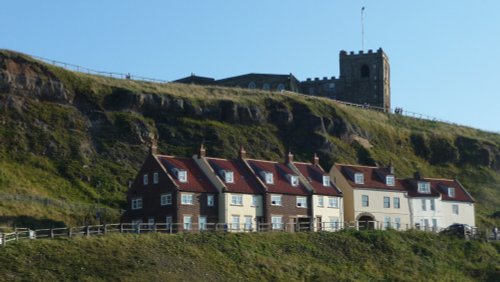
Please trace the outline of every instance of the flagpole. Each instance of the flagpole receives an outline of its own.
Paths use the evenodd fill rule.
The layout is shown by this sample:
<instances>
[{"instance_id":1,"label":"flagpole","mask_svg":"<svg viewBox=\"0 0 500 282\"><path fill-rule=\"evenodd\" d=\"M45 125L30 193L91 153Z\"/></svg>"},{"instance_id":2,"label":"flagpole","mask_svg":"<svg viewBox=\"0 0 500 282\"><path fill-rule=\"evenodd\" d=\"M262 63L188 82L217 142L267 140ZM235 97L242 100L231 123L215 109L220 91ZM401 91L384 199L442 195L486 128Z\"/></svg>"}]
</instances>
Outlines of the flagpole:
<instances>
[{"instance_id":1,"label":"flagpole","mask_svg":"<svg viewBox=\"0 0 500 282\"><path fill-rule=\"evenodd\" d=\"M364 12L365 8L364 5L361 9L361 17L362 33L362 51L364 51Z\"/></svg>"}]
</instances>

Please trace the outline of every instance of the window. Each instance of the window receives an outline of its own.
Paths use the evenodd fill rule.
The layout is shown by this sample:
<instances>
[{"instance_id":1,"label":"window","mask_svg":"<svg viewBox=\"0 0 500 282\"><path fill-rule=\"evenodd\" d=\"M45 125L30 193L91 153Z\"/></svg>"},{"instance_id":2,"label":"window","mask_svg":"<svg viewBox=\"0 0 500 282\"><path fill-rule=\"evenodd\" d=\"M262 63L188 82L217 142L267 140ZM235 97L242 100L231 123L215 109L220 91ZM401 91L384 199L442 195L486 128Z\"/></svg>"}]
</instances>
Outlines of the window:
<instances>
[{"instance_id":1,"label":"window","mask_svg":"<svg viewBox=\"0 0 500 282\"><path fill-rule=\"evenodd\" d=\"M206 216L199 216L199 230L201 231L206 230L207 218Z\"/></svg>"},{"instance_id":2,"label":"window","mask_svg":"<svg viewBox=\"0 0 500 282\"><path fill-rule=\"evenodd\" d=\"M176 168L173 169L174 174L178 180L179 182L183 182L183 183L187 182L187 171L185 170L180 170Z\"/></svg>"},{"instance_id":3,"label":"window","mask_svg":"<svg viewBox=\"0 0 500 282\"><path fill-rule=\"evenodd\" d=\"M158 184L159 180L159 176L157 172L156 171L153 175L153 182L154 184Z\"/></svg>"},{"instance_id":4,"label":"window","mask_svg":"<svg viewBox=\"0 0 500 282\"><path fill-rule=\"evenodd\" d=\"M324 205L324 197L322 196L318 196L318 202L317 206L319 207L323 207Z\"/></svg>"},{"instance_id":5,"label":"window","mask_svg":"<svg viewBox=\"0 0 500 282\"><path fill-rule=\"evenodd\" d=\"M430 210L435 211L435 199L431 199L430 202Z\"/></svg>"},{"instance_id":6,"label":"window","mask_svg":"<svg viewBox=\"0 0 500 282\"><path fill-rule=\"evenodd\" d=\"M428 229L430 225L429 224L429 219L423 219L423 222L422 223L424 227L424 230L427 230Z\"/></svg>"},{"instance_id":7,"label":"window","mask_svg":"<svg viewBox=\"0 0 500 282\"><path fill-rule=\"evenodd\" d=\"M362 207L368 207L369 205L369 196L367 195L362 195Z\"/></svg>"},{"instance_id":8,"label":"window","mask_svg":"<svg viewBox=\"0 0 500 282\"><path fill-rule=\"evenodd\" d=\"M296 200L296 206L299 207L303 208L307 208L307 197L297 197Z\"/></svg>"},{"instance_id":9,"label":"window","mask_svg":"<svg viewBox=\"0 0 500 282\"><path fill-rule=\"evenodd\" d=\"M330 186L330 176L323 176L322 183L323 181L323 186L327 187Z\"/></svg>"},{"instance_id":10,"label":"window","mask_svg":"<svg viewBox=\"0 0 500 282\"><path fill-rule=\"evenodd\" d=\"M384 208L390 208L390 197L385 197L384 196L383 201Z\"/></svg>"},{"instance_id":11,"label":"window","mask_svg":"<svg viewBox=\"0 0 500 282\"><path fill-rule=\"evenodd\" d=\"M395 219L395 227L396 229L400 229L401 227L401 218L397 217Z\"/></svg>"},{"instance_id":12,"label":"window","mask_svg":"<svg viewBox=\"0 0 500 282\"><path fill-rule=\"evenodd\" d=\"M280 195L271 195L271 205L274 206L281 206L282 204L282 196Z\"/></svg>"},{"instance_id":13,"label":"window","mask_svg":"<svg viewBox=\"0 0 500 282\"><path fill-rule=\"evenodd\" d=\"M168 229L170 229L172 225L172 216L166 216L165 221L167 230Z\"/></svg>"},{"instance_id":14,"label":"window","mask_svg":"<svg viewBox=\"0 0 500 282\"><path fill-rule=\"evenodd\" d=\"M450 198L454 198L455 196L455 188L451 187L448 187L448 195Z\"/></svg>"},{"instance_id":15,"label":"window","mask_svg":"<svg viewBox=\"0 0 500 282\"><path fill-rule=\"evenodd\" d=\"M394 186L395 184L395 177L393 175L390 175L386 176L386 185L389 186Z\"/></svg>"},{"instance_id":16,"label":"window","mask_svg":"<svg viewBox=\"0 0 500 282\"><path fill-rule=\"evenodd\" d=\"M256 85L253 81L249 83L248 86L249 89L255 89L256 87Z\"/></svg>"},{"instance_id":17,"label":"window","mask_svg":"<svg viewBox=\"0 0 500 282\"><path fill-rule=\"evenodd\" d=\"M421 207L422 211L426 211L427 210L426 205L426 200L425 199L421 199Z\"/></svg>"},{"instance_id":18,"label":"window","mask_svg":"<svg viewBox=\"0 0 500 282\"><path fill-rule=\"evenodd\" d=\"M328 207L331 208L338 208L338 198L336 197L328 197Z\"/></svg>"},{"instance_id":19,"label":"window","mask_svg":"<svg viewBox=\"0 0 500 282\"><path fill-rule=\"evenodd\" d=\"M283 225L282 221L282 217L280 216L272 216L272 229L274 230L278 230L282 229Z\"/></svg>"},{"instance_id":20,"label":"window","mask_svg":"<svg viewBox=\"0 0 500 282\"><path fill-rule=\"evenodd\" d=\"M329 226L332 231L334 231L338 229L339 227L339 218L337 217L329 217Z\"/></svg>"},{"instance_id":21,"label":"window","mask_svg":"<svg viewBox=\"0 0 500 282\"><path fill-rule=\"evenodd\" d=\"M184 205L193 205L193 194L186 194L182 193L181 196L181 204Z\"/></svg>"},{"instance_id":22,"label":"window","mask_svg":"<svg viewBox=\"0 0 500 282\"><path fill-rule=\"evenodd\" d=\"M355 183L358 184L364 184L364 177L363 173L355 173Z\"/></svg>"},{"instance_id":23,"label":"window","mask_svg":"<svg viewBox=\"0 0 500 282\"><path fill-rule=\"evenodd\" d=\"M390 228L391 226L391 218L387 216L385 216L384 219L384 228Z\"/></svg>"},{"instance_id":24,"label":"window","mask_svg":"<svg viewBox=\"0 0 500 282\"><path fill-rule=\"evenodd\" d=\"M153 229L155 224L155 222L154 218L148 218L148 224L150 229Z\"/></svg>"},{"instance_id":25,"label":"window","mask_svg":"<svg viewBox=\"0 0 500 282\"><path fill-rule=\"evenodd\" d=\"M395 208L399 209L400 207L400 198L398 197L394 197L393 200L393 204L394 208Z\"/></svg>"},{"instance_id":26,"label":"window","mask_svg":"<svg viewBox=\"0 0 500 282\"><path fill-rule=\"evenodd\" d=\"M437 219L432 219L432 227L434 231L437 231L438 226L437 221Z\"/></svg>"},{"instance_id":27,"label":"window","mask_svg":"<svg viewBox=\"0 0 500 282\"><path fill-rule=\"evenodd\" d=\"M238 215L233 215L232 218L232 224L231 229L234 230L239 230L240 226L240 216Z\"/></svg>"},{"instance_id":28,"label":"window","mask_svg":"<svg viewBox=\"0 0 500 282\"><path fill-rule=\"evenodd\" d=\"M143 183L144 185L148 185L148 174L144 174L143 177Z\"/></svg>"},{"instance_id":29,"label":"window","mask_svg":"<svg viewBox=\"0 0 500 282\"><path fill-rule=\"evenodd\" d=\"M209 195L211 194L207 195L207 206L213 207L215 204L215 199L214 195Z\"/></svg>"},{"instance_id":30,"label":"window","mask_svg":"<svg viewBox=\"0 0 500 282\"><path fill-rule=\"evenodd\" d=\"M284 84L280 83L277 87L277 90L280 91L284 91L285 89L285 88Z\"/></svg>"},{"instance_id":31,"label":"window","mask_svg":"<svg viewBox=\"0 0 500 282\"><path fill-rule=\"evenodd\" d=\"M186 216L183 216L184 229L186 230L190 230L191 228L192 220L192 216L188 215L184 215Z\"/></svg>"},{"instance_id":32,"label":"window","mask_svg":"<svg viewBox=\"0 0 500 282\"><path fill-rule=\"evenodd\" d=\"M252 197L252 206L255 207L259 206L259 200L258 196L254 195Z\"/></svg>"},{"instance_id":33,"label":"window","mask_svg":"<svg viewBox=\"0 0 500 282\"><path fill-rule=\"evenodd\" d=\"M268 83L264 83L263 88L263 90L269 91L271 88L269 84Z\"/></svg>"},{"instance_id":34,"label":"window","mask_svg":"<svg viewBox=\"0 0 500 282\"><path fill-rule=\"evenodd\" d=\"M241 195L232 195L231 198L231 205L235 205L242 206L243 204L243 196Z\"/></svg>"},{"instance_id":35,"label":"window","mask_svg":"<svg viewBox=\"0 0 500 282\"><path fill-rule=\"evenodd\" d=\"M244 229L247 231L251 231L252 229L253 219L252 221L252 216L245 216L244 219Z\"/></svg>"},{"instance_id":36,"label":"window","mask_svg":"<svg viewBox=\"0 0 500 282\"><path fill-rule=\"evenodd\" d=\"M263 177L266 184L272 184L274 183L273 178L273 174L270 172L262 172Z\"/></svg>"},{"instance_id":37,"label":"window","mask_svg":"<svg viewBox=\"0 0 500 282\"><path fill-rule=\"evenodd\" d=\"M133 210L142 209L143 205L143 202L142 197L136 197L138 198L133 198L131 201L131 209Z\"/></svg>"},{"instance_id":38,"label":"window","mask_svg":"<svg viewBox=\"0 0 500 282\"><path fill-rule=\"evenodd\" d=\"M368 65L364 64L361 68L361 78L368 78L370 75L370 70Z\"/></svg>"},{"instance_id":39,"label":"window","mask_svg":"<svg viewBox=\"0 0 500 282\"><path fill-rule=\"evenodd\" d=\"M289 175L290 183L293 186L298 186L299 184L299 180L298 176L294 175Z\"/></svg>"},{"instance_id":40,"label":"window","mask_svg":"<svg viewBox=\"0 0 500 282\"><path fill-rule=\"evenodd\" d=\"M419 193L430 194L430 183L428 182L418 182L418 191Z\"/></svg>"},{"instance_id":41,"label":"window","mask_svg":"<svg viewBox=\"0 0 500 282\"><path fill-rule=\"evenodd\" d=\"M170 194L162 194L161 197L161 205L163 206L167 205L171 205L172 203L172 194L168 193Z\"/></svg>"},{"instance_id":42,"label":"window","mask_svg":"<svg viewBox=\"0 0 500 282\"><path fill-rule=\"evenodd\" d=\"M452 213L456 215L460 214L459 213L459 208L458 204L453 204L452 207Z\"/></svg>"},{"instance_id":43,"label":"window","mask_svg":"<svg viewBox=\"0 0 500 282\"><path fill-rule=\"evenodd\" d=\"M222 173L223 178L225 183L234 183L234 173L231 171L223 170Z\"/></svg>"}]
</instances>

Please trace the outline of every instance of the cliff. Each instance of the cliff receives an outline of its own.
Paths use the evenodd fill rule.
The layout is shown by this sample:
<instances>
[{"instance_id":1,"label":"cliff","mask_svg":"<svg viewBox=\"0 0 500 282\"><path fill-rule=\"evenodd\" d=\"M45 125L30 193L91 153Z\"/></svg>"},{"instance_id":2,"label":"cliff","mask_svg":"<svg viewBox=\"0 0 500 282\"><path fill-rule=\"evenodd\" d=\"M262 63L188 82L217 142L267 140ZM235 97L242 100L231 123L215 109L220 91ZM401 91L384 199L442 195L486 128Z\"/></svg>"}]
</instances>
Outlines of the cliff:
<instances>
[{"instance_id":1,"label":"cliff","mask_svg":"<svg viewBox=\"0 0 500 282\"><path fill-rule=\"evenodd\" d=\"M241 143L251 157L281 160L289 148L299 160L308 161L314 152L318 152L323 167L328 168L335 162L385 165L392 161L399 177L411 176L417 168L427 177L458 178L469 190L477 202L478 220L479 224L500 224L499 219L493 216L500 205L500 135L465 127L348 107L327 99L310 97L292 93L280 93L232 88L192 86L172 83L160 84L116 79L73 72L42 63L22 54L0 50L0 186L0 223L39 226L90 223L94 218L97 207L103 209L104 219L110 221L117 220L119 209L123 208L128 180L132 178L147 154L148 146L154 136L159 137L159 151L174 155L189 156L195 153L201 142L205 143L209 156L234 157Z\"/></svg>"}]
</instances>

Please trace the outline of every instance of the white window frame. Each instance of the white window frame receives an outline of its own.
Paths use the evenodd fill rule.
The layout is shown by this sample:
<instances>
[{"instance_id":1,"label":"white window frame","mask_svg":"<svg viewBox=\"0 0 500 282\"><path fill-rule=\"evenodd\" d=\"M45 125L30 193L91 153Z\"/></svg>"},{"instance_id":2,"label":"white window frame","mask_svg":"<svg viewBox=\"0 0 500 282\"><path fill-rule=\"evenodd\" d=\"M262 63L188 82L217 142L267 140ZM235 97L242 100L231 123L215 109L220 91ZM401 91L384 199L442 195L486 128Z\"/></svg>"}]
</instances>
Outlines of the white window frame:
<instances>
[{"instance_id":1,"label":"white window frame","mask_svg":"<svg viewBox=\"0 0 500 282\"><path fill-rule=\"evenodd\" d=\"M459 215L459 205L457 204L452 204L452 214L457 215Z\"/></svg>"},{"instance_id":2,"label":"white window frame","mask_svg":"<svg viewBox=\"0 0 500 282\"><path fill-rule=\"evenodd\" d=\"M165 218L166 228L169 229L171 228L173 222L172 220L172 216L166 216Z\"/></svg>"},{"instance_id":3,"label":"white window frame","mask_svg":"<svg viewBox=\"0 0 500 282\"><path fill-rule=\"evenodd\" d=\"M252 195L252 205L250 206L254 207L258 207L259 205L259 197L256 195Z\"/></svg>"},{"instance_id":4,"label":"white window frame","mask_svg":"<svg viewBox=\"0 0 500 282\"><path fill-rule=\"evenodd\" d=\"M396 229L400 229L401 227L401 219L400 217L396 217L394 218L395 222L395 227Z\"/></svg>"},{"instance_id":5,"label":"white window frame","mask_svg":"<svg viewBox=\"0 0 500 282\"><path fill-rule=\"evenodd\" d=\"M400 209L401 205L400 197L394 197L393 200L393 207L397 209Z\"/></svg>"},{"instance_id":6,"label":"white window frame","mask_svg":"<svg viewBox=\"0 0 500 282\"><path fill-rule=\"evenodd\" d=\"M271 224L272 230L282 230L283 228L283 218L282 216L278 216L274 215L275 216L271 216Z\"/></svg>"},{"instance_id":7,"label":"white window frame","mask_svg":"<svg viewBox=\"0 0 500 282\"><path fill-rule=\"evenodd\" d=\"M453 198L457 197L456 196L456 191L454 187L448 187L448 192L447 190L448 197Z\"/></svg>"},{"instance_id":8,"label":"white window frame","mask_svg":"<svg viewBox=\"0 0 500 282\"><path fill-rule=\"evenodd\" d=\"M153 217L149 217L151 218L148 218L148 225L150 226L147 226L151 229L153 229L155 224L155 219Z\"/></svg>"},{"instance_id":9,"label":"white window frame","mask_svg":"<svg viewBox=\"0 0 500 282\"><path fill-rule=\"evenodd\" d=\"M390 198L391 197L385 196L383 198L383 207L385 208L389 208L391 207L391 203Z\"/></svg>"},{"instance_id":10,"label":"white window frame","mask_svg":"<svg viewBox=\"0 0 500 282\"><path fill-rule=\"evenodd\" d=\"M361 195L361 206L364 207L369 207L369 196L367 195ZM366 201L363 201L365 200L366 198ZM365 203L366 202L366 205Z\"/></svg>"},{"instance_id":11,"label":"white window frame","mask_svg":"<svg viewBox=\"0 0 500 282\"><path fill-rule=\"evenodd\" d=\"M433 218L432 221L432 227L434 231L437 231L438 226L438 222L436 218Z\"/></svg>"},{"instance_id":12,"label":"white window frame","mask_svg":"<svg viewBox=\"0 0 500 282\"><path fill-rule=\"evenodd\" d=\"M364 174L359 172L356 172L354 175L355 184L364 184Z\"/></svg>"},{"instance_id":13,"label":"white window frame","mask_svg":"<svg viewBox=\"0 0 500 282\"><path fill-rule=\"evenodd\" d=\"M231 230L239 231L240 227L240 215L232 215L231 218Z\"/></svg>"},{"instance_id":14,"label":"white window frame","mask_svg":"<svg viewBox=\"0 0 500 282\"><path fill-rule=\"evenodd\" d=\"M181 193L181 205L194 205L194 195L189 193Z\"/></svg>"},{"instance_id":15,"label":"white window frame","mask_svg":"<svg viewBox=\"0 0 500 282\"><path fill-rule=\"evenodd\" d=\"M148 174L147 173L143 175L143 185L148 185L148 181L149 183L148 178Z\"/></svg>"},{"instance_id":16,"label":"white window frame","mask_svg":"<svg viewBox=\"0 0 500 282\"><path fill-rule=\"evenodd\" d=\"M131 199L131 209L134 210L138 210L143 208L143 198L141 197L135 197Z\"/></svg>"},{"instance_id":17,"label":"white window frame","mask_svg":"<svg viewBox=\"0 0 500 282\"><path fill-rule=\"evenodd\" d=\"M172 205L172 194L170 193L166 193L168 194L163 194L160 196L161 198L160 202L162 207L163 206Z\"/></svg>"},{"instance_id":18,"label":"white window frame","mask_svg":"<svg viewBox=\"0 0 500 282\"><path fill-rule=\"evenodd\" d=\"M184 215L183 218L183 229L186 230L191 230L192 224L192 216L190 215ZM190 220L187 220L188 219Z\"/></svg>"},{"instance_id":19,"label":"white window frame","mask_svg":"<svg viewBox=\"0 0 500 282\"><path fill-rule=\"evenodd\" d=\"M430 202L430 209L431 211L435 211L436 210L435 205L435 199L431 199Z\"/></svg>"},{"instance_id":20,"label":"white window frame","mask_svg":"<svg viewBox=\"0 0 500 282\"><path fill-rule=\"evenodd\" d=\"M324 196L318 196L318 202L317 206L320 207L324 207Z\"/></svg>"},{"instance_id":21,"label":"white window frame","mask_svg":"<svg viewBox=\"0 0 500 282\"><path fill-rule=\"evenodd\" d=\"M323 186L328 187L332 186L331 185L330 182L331 184L330 180L330 176L326 175L323 175L322 179L323 185Z\"/></svg>"},{"instance_id":22,"label":"white window frame","mask_svg":"<svg viewBox=\"0 0 500 282\"><path fill-rule=\"evenodd\" d=\"M153 175L153 182L154 184L158 184L159 182L159 176L158 172L154 172Z\"/></svg>"},{"instance_id":23,"label":"white window frame","mask_svg":"<svg viewBox=\"0 0 500 282\"><path fill-rule=\"evenodd\" d=\"M332 230L330 231L336 231L339 227L339 217L330 217L328 218L329 220L328 224L330 229Z\"/></svg>"},{"instance_id":24,"label":"white window frame","mask_svg":"<svg viewBox=\"0 0 500 282\"><path fill-rule=\"evenodd\" d=\"M426 199L421 199L421 210L423 211L427 211L427 208Z\"/></svg>"},{"instance_id":25,"label":"white window frame","mask_svg":"<svg viewBox=\"0 0 500 282\"><path fill-rule=\"evenodd\" d=\"M291 185L295 187L298 186L299 186L299 177L296 175L289 175L290 183Z\"/></svg>"},{"instance_id":26,"label":"white window frame","mask_svg":"<svg viewBox=\"0 0 500 282\"><path fill-rule=\"evenodd\" d=\"M275 194L271 194L271 206L282 206L282 195Z\"/></svg>"},{"instance_id":27,"label":"white window frame","mask_svg":"<svg viewBox=\"0 0 500 282\"><path fill-rule=\"evenodd\" d=\"M200 215L198 219L199 219L198 222L198 226L200 231L206 230L207 220L207 216L202 216Z\"/></svg>"},{"instance_id":28,"label":"white window frame","mask_svg":"<svg viewBox=\"0 0 500 282\"><path fill-rule=\"evenodd\" d=\"M185 170L178 170L177 175L177 179L178 177L179 182L186 183L187 181L187 171Z\"/></svg>"},{"instance_id":29,"label":"white window frame","mask_svg":"<svg viewBox=\"0 0 500 282\"><path fill-rule=\"evenodd\" d=\"M253 217L251 216L244 216L244 230L247 231L251 231L253 227Z\"/></svg>"},{"instance_id":30,"label":"white window frame","mask_svg":"<svg viewBox=\"0 0 500 282\"><path fill-rule=\"evenodd\" d=\"M274 180L273 173L269 172L264 172L263 175L264 175L264 179L266 184L274 184Z\"/></svg>"},{"instance_id":31,"label":"white window frame","mask_svg":"<svg viewBox=\"0 0 500 282\"><path fill-rule=\"evenodd\" d=\"M395 179L394 175L387 175L386 178L386 185L389 186L395 186Z\"/></svg>"},{"instance_id":32,"label":"white window frame","mask_svg":"<svg viewBox=\"0 0 500 282\"><path fill-rule=\"evenodd\" d=\"M339 198L337 197L328 197L328 207L331 208L338 208L339 206Z\"/></svg>"},{"instance_id":33,"label":"white window frame","mask_svg":"<svg viewBox=\"0 0 500 282\"><path fill-rule=\"evenodd\" d=\"M391 217L387 216L385 216L384 219L384 228L386 229L391 227Z\"/></svg>"},{"instance_id":34,"label":"white window frame","mask_svg":"<svg viewBox=\"0 0 500 282\"><path fill-rule=\"evenodd\" d=\"M426 194L430 194L431 193L430 184L429 182L423 182L421 181L417 183L418 189L418 193Z\"/></svg>"},{"instance_id":35,"label":"white window frame","mask_svg":"<svg viewBox=\"0 0 500 282\"><path fill-rule=\"evenodd\" d=\"M227 183L234 183L234 173L231 171L226 170L222 170L222 175L224 179L224 182Z\"/></svg>"},{"instance_id":36,"label":"white window frame","mask_svg":"<svg viewBox=\"0 0 500 282\"><path fill-rule=\"evenodd\" d=\"M308 207L307 202L307 197L301 196L297 196L296 199L296 207L301 208L306 208Z\"/></svg>"},{"instance_id":37,"label":"white window frame","mask_svg":"<svg viewBox=\"0 0 500 282\"><path fill-rule=\"evenodd\" d=\"M231 197L231 205L234 206L243 206L243 195L239 194L232 194Z\"/></svg>"},{"instance_id":38,"label":"white window frame","mask_svg":"<svg viewBox=\"0 0 500 282\"><path fill-rule=\"evenodd\" d=\"M215 195L211 194L208 194L207 197L207 206L211 207L215 206Z\"/></svg>"}]
</instances>

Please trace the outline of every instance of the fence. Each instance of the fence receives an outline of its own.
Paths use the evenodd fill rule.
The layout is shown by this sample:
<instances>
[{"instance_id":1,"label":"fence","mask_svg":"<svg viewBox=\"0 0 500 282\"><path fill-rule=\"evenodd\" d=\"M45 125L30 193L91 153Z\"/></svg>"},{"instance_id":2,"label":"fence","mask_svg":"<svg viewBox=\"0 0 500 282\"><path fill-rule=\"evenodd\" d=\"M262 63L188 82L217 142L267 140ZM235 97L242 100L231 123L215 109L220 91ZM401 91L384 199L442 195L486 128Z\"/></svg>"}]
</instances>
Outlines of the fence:
<instances>
[{"instance_id":1,"label":"fence","mask_svg":"<svg viewBox=\"0 0 500 282\"><path fill-rule=\"evenodd\" d=\"M205 223L201 224L181 223L121 223L97 225L30 230L26 228L16 228L14 232L0 233L0 245L5 246L11 242L23 240L46 239L51 239L63 237L71 238L76 237L100 236L113 233L143 234L146 233L163 233L167 234L209 232L275 232L335 232L345 229L368 230L378 229L379 230L386 230L390 229L402 231L413 229L411 226L391 222L367 221L354 221L352 222L324 222L320 223L316 222L280 223L262 223L254 224L246 223L242 224L230 223ZM468 235L464 234L463 238L483 238L486 233L482 234L474 227ZM427 227L415 229L428 232L438 232L442 230L437 228ZM486 239L495 239L492 237L486 237Z\"/></svg>"}]
</instances>

